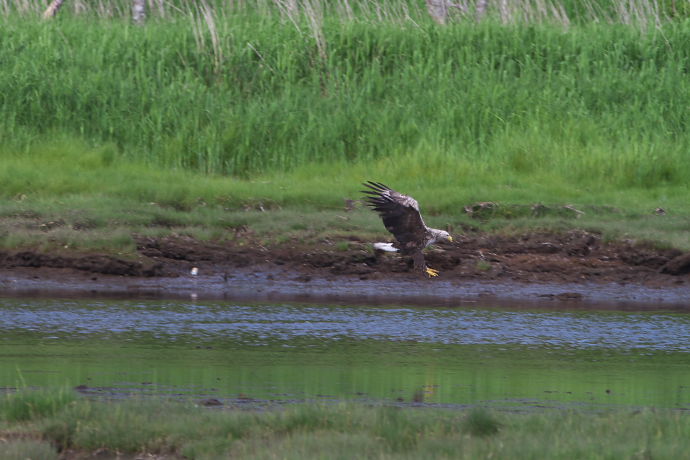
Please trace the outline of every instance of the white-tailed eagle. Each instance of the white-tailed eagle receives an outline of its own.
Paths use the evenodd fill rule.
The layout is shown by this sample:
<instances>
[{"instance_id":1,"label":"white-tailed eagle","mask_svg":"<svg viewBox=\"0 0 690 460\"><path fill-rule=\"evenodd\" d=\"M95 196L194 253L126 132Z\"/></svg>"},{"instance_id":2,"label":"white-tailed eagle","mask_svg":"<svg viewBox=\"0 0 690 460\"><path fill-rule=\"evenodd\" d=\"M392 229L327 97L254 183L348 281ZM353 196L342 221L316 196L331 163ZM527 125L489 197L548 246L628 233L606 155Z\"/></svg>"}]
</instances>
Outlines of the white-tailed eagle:
<instances>
[{"instance_id":1,"label":"white-tailed eagle","mask_svg":"<svg viewBox=\"0 0 690 460\"><path fill-rule=\"evenodd\" d=\"M426 266L422 250L426 247L439 241L446 240L452 242L452 236L446 231L427 227L422 218L417 201L411 197L397 192L380 183L369 181L363 184L370 189L361 192L367 195L365 199L366 204L379 214L387 230L395 236L396 243L378 243L374 245L376 248L389 251L399 251L403 254L411 256L414 263L415 270L421 271L430 277L438 276L438 271Z\"/></svg>"}]
</instances>

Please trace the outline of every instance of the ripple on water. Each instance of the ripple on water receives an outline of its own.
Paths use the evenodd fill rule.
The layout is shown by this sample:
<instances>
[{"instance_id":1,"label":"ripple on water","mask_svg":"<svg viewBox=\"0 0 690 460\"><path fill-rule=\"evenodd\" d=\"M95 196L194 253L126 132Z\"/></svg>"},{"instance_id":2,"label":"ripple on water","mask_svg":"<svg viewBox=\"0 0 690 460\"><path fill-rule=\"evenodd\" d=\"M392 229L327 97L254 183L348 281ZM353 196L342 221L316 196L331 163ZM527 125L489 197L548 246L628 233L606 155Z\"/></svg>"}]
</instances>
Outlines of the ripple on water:
<instances>
[{"instance_id":1,"label":"ripple on water","mask_svg":"<svg viewBox=\"0 0 690 460\"><path fill-rule=\"evenodd\" d=\"M486 344L586 348L645 349L671 351L690 351L690 316L676 313L580 312L509 311L488 309L406 308L295 305L239 305L227 303L188 304L168 301L55 301L39 300L34 301L1 299L2 316L0 330L18 330L42 332L49 336L92 334L146 333L173 340L181 336L203 338L219 336L241 340L291 340L301 338L328 340L352 339L361 340L411 341L429 343L479 345Z\"/></svg>"}]
</instances>

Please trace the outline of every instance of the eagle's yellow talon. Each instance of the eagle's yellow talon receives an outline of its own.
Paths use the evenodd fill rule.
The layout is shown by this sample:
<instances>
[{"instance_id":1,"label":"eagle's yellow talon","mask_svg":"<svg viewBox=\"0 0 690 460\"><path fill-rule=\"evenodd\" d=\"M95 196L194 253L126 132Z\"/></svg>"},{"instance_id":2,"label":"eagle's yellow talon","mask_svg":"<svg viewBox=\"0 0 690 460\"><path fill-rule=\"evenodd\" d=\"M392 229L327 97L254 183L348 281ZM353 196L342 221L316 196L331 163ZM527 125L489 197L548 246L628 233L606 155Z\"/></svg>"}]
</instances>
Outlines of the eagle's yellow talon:
<instances>
[{"instance_id":1,"label":"eagle's yellow talon","mask_svg":"<svg viewBox=\"0 0 690 460\"><path fill-rule=\"evenodd\" d=\"M428 276L430 277L434 277L438 276L439 271L428 267L425 270Z\"/></svg>"}]
</instances>

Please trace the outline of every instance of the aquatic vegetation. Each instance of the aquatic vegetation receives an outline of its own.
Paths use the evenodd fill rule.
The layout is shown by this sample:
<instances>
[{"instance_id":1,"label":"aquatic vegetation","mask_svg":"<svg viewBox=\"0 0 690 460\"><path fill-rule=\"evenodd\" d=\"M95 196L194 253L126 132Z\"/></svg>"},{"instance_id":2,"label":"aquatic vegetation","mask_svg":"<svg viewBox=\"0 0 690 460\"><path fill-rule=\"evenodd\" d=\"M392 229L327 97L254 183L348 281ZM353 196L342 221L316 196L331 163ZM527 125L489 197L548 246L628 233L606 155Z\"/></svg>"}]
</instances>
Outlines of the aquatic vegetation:
<instances>
[{"instance_id":1,"label":"aquatic vegetation","mask_svg":"<svg viewBox=\"0 0 690 460\"><path fill-rule=\"evenodd\" d=\"M213 397L230 404L303 401L384 401L397 404L470 405L520 408L541 406L602 408L640 406L683 408L690 397L686 383L690 372L684 364L690 347L690 316L664 311L638 312L586 311L581 303L547 301L564 311L529 310L545 304L529 304L514 309L478 308L495 306L495 302L459 303L452 308L299 304L256 304L244 301L172 300L117 300L1 299L3 350L0 360L0 387L16 387L19 369L28 388L79 387L80 394L89 397L181 398L189 400ZM378 290L375 283L363 293L372 297ZM382 420L395 427L394 413ZM627 293L645 294L626 286ZM178 283L192 283L179 277ZM659 311L670 304L658 304ZM656 301L652 292L648 302Z\"/></svg>"}]
</instances>

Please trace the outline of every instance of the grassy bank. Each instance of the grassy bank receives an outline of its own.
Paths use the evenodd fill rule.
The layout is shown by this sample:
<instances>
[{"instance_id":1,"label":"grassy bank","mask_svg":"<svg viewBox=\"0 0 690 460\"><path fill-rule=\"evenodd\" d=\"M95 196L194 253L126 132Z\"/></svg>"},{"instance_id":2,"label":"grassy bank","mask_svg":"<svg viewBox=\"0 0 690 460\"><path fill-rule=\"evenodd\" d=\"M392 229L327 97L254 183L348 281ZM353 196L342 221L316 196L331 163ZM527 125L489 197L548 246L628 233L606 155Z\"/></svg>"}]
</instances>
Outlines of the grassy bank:
<instances>
[{"instance_id":1,"label":"grassy bank","mask_svg":"<svg viewBox=\"0 0 690 460\"><path fill-rule=\"evenodd\" d=\"M3 222L0 234L3 246L88 247L133 251L132 233L188 232L202 238L217 238L242 225L267 233L307 230L313 234L332 227L348 231L381 231L375 216L357 212L342 217L343 201L357 197L358 184L367 179L379 180L417 197L432 224L494 229L508 227L588 228L619 237L643 238L687 248L690 135L687 130L690 101L687 73L690 25L682 14L649 15L645 24L605 15L594 19L567 3L572 21L487 18L481 22L460 18L441 28L416 4L390 4L384 15L360 6L349 13L337 8L312 11L305 7L292 16L271 2L255 8L176 10L156 16L142 28L129 23L123 10L61 15L46 24L20 8L4 8L0 28L0 213ZM461 209L480 200L524 207L539 203L558 208L568 203L586 212L578 220L555 214L535 220L531 214L499 213L487 222L468 219ZM656 207L669 212L662 217L651 215Z\"/></svg>"},{"instance_id":2,"label":"grassy bank","mask_svg":"<svg viewBox=\"0 0 690 460\"><path fill-rule=\"evenodd\" d=\"M450 168L428 157L425 163L414 163L432 179L416 178L417 169L405 169L410 163L384 159L367 164L360 163L334 170L330 165L313 164L285 173L265 174L250 180L157 167L131 161L114 155L110 147L91 147L81 143L55 141L27 151L23 156L6 157L0 164L0 186L7 194L0 204L0 248L30 248L45 251L102 251L127 256L136 254L134 235L153 236L184 234L202 240L220 240L236 237L236 231L248 231L266 246L283 243L292 238L317 243L325 237L334 242L355 235L370 240L389 238L379 218L357 203L352 211L346 211L346 199L359 199L362 179L375 179L384 181L419 200L428 224L440 228L451 227L455 232L480 231L515 233L537 229L563 231L576 228L603 233L605 239L649 240L659 245L690 249L687 231L690 219L685 186L667 186L617 189L604 184L596 190L559 183L557 177L543 176L543 181L532 180L504 182L506 176L472 175L461 177L458 185L442 181ZM463 207L485 201L497 202L499 208L487 213L467 214ZM667 211L667 215L657 215L652 211L659 206ZM534 204L544 204L544 212L537 212ZM567 209L563 205L572 205L577 212Z\"/></svg>"},{"instance_id":3,"label":"grassy bank","mask_svg":"<svg viewBox=\"0 0 690 460\"><path fill-rule=\"evenodd\" d=\"M306 31L273 17L246 13L217 18L215 33L199 29L194 19L184 18L137 27L120 20L99 20L67 17L49 25L35 20L3 20L0 82L3 155L20 155L38 139L45 141L64 136L111 147L113 155L164 167L245 177L288 170L315 163L345 165L382 161L403 162L419 180L432 174L439 183L458 185L458 180L469 175L500 176L504 182L548 177L582 186L648 187L663 184L685 184L690 172L686 156L690 142L687 131L690 85L686 79L690 22L673 22L653 31L630 26L589 24L565 29L551 25L505 25L495 22L449 26L346 22L324 17L318 44Z\"/></svg>"},{"instance_id":4,"label":"grassy bank","mask_svg":"<svg viewBox=\"0 0 690 460\"><path fill-rule=\"evenodd\" d=\"M66 392L22 393L5 397L1 406L3 447L2 459L29 458L57 458L57 450L74 449L81 451L106 450L123 453L153 453L195 459L210 459L231 456L258 458L470 458L647 458L671 459L682 457L689 447L690 419L680 412L648 410L636 411L623 409L600 413L573 412L553 410L540 413L519 414L488 411L480 408L457 411L424 408L370 407L355 405L298 405L272 410L212 410L175 403L103 403L77 399Z\"/></svg>"}]
</instances>

